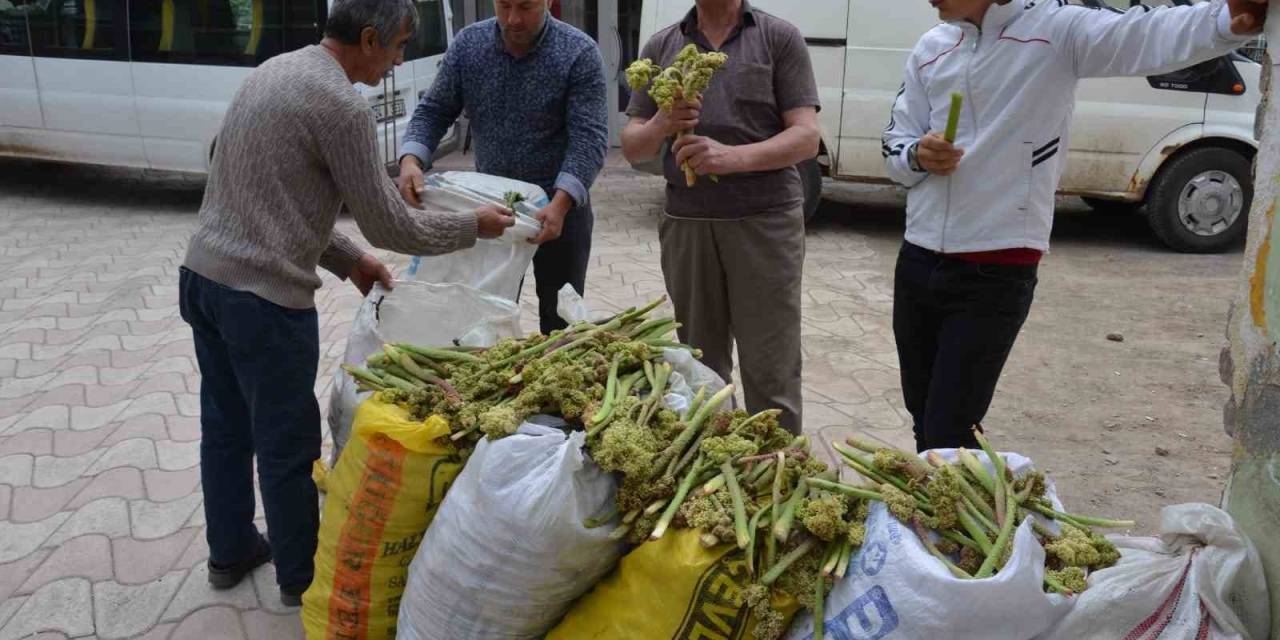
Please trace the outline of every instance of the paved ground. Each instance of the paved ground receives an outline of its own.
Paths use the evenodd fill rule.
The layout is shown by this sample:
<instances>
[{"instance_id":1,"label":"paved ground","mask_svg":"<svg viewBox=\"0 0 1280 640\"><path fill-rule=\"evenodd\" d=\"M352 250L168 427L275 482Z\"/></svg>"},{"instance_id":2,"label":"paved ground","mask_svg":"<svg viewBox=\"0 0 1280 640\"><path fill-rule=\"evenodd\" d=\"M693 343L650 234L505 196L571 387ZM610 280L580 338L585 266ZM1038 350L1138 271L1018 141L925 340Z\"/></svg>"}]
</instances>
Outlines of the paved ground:
<instances>
[{"instance_id":1,"label":"paved ground","mask_svg":"<svg viewBox=\"0 0 1280 640\"><path fill-rule=\"evenodd\" d=\"M0 160L0 638L300 638L297 616L281 609L269 566L234 591L215 594L206 585L204 527L198 476L198 383L190 335L176 308L177 273L203 184L188 178ZM991 417L993 432L1047 459L1068 500L1138 515L1149 529L1160 502L1216 499L1228 447L1216 412L1225 393L1213 377L1227 293L1239 256L1177 257L1153 246L1138 220L1100 220L1077 212L1060 223L1060 250L1047 263L1038 304ZM809 235L805 280L806 427L826 439L857 431L905 447L911 443L900 401L890 321L892 260L902 231L899 195L842 190L860 204L858 211L835 204ZM657 263L656 219L661 193L655 179L613 167L594 190L599 217L587 296L594 306L613 310L652 299L665 289ZM323 406L359 296L352 287L328 278L319 298L323 370L316 387ZM1152 458L1150 446L1163 443L1182 464ZM1105 341L1105 333L1124 330L1131 339L1122 345ZM525 327L535 327L530 300L526 298Z\"/></svg>"}]
</instances>

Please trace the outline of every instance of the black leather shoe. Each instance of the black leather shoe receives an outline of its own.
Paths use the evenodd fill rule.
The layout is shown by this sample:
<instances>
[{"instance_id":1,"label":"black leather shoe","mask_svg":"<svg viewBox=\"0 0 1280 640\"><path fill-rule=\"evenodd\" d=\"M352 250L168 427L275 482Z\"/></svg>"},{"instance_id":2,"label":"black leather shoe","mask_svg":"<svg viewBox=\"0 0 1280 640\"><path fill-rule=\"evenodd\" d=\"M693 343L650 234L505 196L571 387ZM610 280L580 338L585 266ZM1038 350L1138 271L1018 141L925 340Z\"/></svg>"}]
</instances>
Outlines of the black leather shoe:
<instances>
[{"instance_id":1,"label":"black leather shoe","mask_svg":"<svg viewBox=\"0 0 1280 640\"><path fill-rule=\"evenodd\" d=\"M260 533L253 553L250 557L235 564L227 566L221 566L214 563L210 559L208 563L209 583L215 590L223 590L230 589L236 586L257 567L271 561L272 557L269 544Z\"/></svg>"},{"instance_id":2,"label":"black leather shoe","mask_svg":"<svg viewBox=\"0 0 1280 640\"><path fill-rule=\"evenodd\" d=\"M280 587L280 599L283 606L288 607L298 607L302 606L302 596L307 588Z\"/></svg>"}]
</instances>

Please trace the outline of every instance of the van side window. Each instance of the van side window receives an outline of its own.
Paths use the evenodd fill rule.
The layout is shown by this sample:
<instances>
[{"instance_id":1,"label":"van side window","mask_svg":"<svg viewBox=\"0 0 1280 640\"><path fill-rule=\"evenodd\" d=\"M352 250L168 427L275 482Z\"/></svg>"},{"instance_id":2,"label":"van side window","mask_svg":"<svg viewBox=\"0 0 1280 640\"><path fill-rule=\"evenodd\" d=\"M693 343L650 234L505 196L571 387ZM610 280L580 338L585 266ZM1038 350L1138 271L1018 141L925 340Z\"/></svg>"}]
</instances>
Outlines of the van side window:
<instances>
[{"instance_id":1,"label":"van side window","mask_svg":"<svg viewBox=\"0 0 1280 640\"><path fill-rule=\"evenodd\" d=\"M416 4L421 26L408 44L405 55L405 60L414 60L444 53L447 48L447 32L448 26L445 21L443 0L419 0Z\"/></svg>"},{"instance_id":2,"label":"van side window","mask_svg":"<svg viewBox=\"0 0 1280 640\"><path fill-rule=\"evenodd\" d=\"M120 60L128 60L127 27L125 20L127 13L126 0L27 0L20 5L26 19L32 52L35 56Z\"/></svg>"},{"instance_id":3,"label":"van side window","mask_svg":"<svg viewBox=\"0 0 1280 640\"><path fill-rule=\"evenodd\" d=\"M21 55L26 56L31 54L28 36L26 17L24 10L25 4L14 4L8 0L0 0L0 54Z\"/></svg>"},{"instance_id":4,"label":"van side window","mask_svg":"<svg viewBox=\"0 0 1280 640\"><path fill-rule=\"evenodd\" d=\"M318 42L326 15L324 0L130 0L130 37L134 61L236 66L255 66L273 56Z\"/></svg>"}]
</instances>

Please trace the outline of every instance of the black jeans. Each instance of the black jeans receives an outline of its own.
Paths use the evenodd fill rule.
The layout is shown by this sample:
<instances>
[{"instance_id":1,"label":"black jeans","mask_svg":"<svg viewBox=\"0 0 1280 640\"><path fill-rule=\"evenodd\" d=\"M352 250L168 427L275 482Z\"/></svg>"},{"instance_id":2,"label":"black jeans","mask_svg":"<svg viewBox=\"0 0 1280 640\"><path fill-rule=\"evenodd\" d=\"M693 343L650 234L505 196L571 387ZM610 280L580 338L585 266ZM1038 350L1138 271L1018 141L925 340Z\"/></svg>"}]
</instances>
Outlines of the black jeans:
<instances>
[{"instance_id":1,"label":"black jeans","mask_svg":"<svg viewBox=\"0 0 1280 640\"><path fill-rule=\"evenodd\" d=\"M548 334L555 330L564 328L568 325L557 313L559 291L566 284L572 285L579 295L585 295L585 280L590 258L594 217L590 203L573 209L566 216L560 237L539 247L533 259L534 274L539 305L540 329L543 334Z\"/></svg>"},{"instance_id":2,"label":"black jeans","mask_svg":"<svg viewBox=\"0 0 1280 640\"><path fill-rule=\"evenodd\" d=\"M195 349L201 376L201 472L208 541L212 562L222 565L234 564L252 555L258 534L254 522L253 462L255 457L278 584L283 588L305 588L312 581L319 518L317 490L311 476L312 462L320 457L321 435L319 406L314 393L319 354L318 317L315 309L297 310L280 307L253 294L228 288L183 268L180 277L180 313L193 330Z\"/></svg>"},{"instance_id":3,"label":"black jeans","mask_svg":"<svg viewBox=\"0 0 1280 640\"><path fill-rule=\"evenodd\" d=\"M971 429L981 423L989 407L1002 370L1031 305L1039 267L981 264L947 258L909 243L904 243L896 265L893 320L905 404L913 419L913 428L918 450L978 446Z\"/></svg>"}]
</instances>

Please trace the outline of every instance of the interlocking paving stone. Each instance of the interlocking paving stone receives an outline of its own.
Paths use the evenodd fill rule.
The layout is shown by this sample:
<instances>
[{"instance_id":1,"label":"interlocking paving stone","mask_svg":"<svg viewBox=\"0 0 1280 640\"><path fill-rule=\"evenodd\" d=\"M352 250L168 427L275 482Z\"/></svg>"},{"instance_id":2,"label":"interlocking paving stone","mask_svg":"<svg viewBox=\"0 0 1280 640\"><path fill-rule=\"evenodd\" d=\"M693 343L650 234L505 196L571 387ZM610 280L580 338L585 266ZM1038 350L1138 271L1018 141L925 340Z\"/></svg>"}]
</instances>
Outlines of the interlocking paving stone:
<instances>
[{"instance_id":1,"label":"interlocking paving stone","mask_svg":"<svg viewBox=\"0 0 1280 640\"><path fill-rule=\"evenodd\" d=\"M200 510L203 496L197 492L187 496L170 502L158 503L147 500L135 500L129 503L129 511L133 525L131 534L135 539L152 540L168 536L183 528L193 514Z\"/></svg>"},{"instance_id":2,"label":"interlocking paving stone","mask_svg":"<svg viewBox=\"0 0 1280 640\"><path fill-rule=\"evenodd\" d=\"M232 589L226 590L214 590L208 583L207 564L201 563L193 567L184 580L182 585L163 615L162 620L166 622L181 620L195 611L216 605L224 605L242 610L258 608L259 603L252 581L247 579Z\"/></svg>"},{"instance_id":3,"label":"interlocking paving stone","mask_svg":"<svg viewBox=\"0 0 1280 640\"><path fill-rule=\"evenodd\" d=\"M177 471L147 470L143 474L146 488L147 498L155 502L166 502L192 494L199 489L200 477L200 470L198 465L185 470Z\"/></svg>"},{"instance_id":4,"label":"interlocking paving stone","mask_svg":"<svg viewBox=\"0 0 1280 640\"><path fill-rule=\"evenodd\" d=\"M111 541L115 580L124 584L140 584L157 579L172 569L186 569L190 567L176 566L176 561L198 535L203 535L202 530L195 528L185 528L171 535L155 540L137 540L130 538L118 538Z\"/></svg>"},{"instance_id":5,"label":"interlocking paving stone","mask_svg":"<svg viewBox=\"0 0 1280 640\"><path fill-rule=\"evenodd\" d=\"M124 585L113 582L104 582L93 585L93 594L96 628L97 635L104 640L132 638L139 636L157 623L161 614L183 581L183 572L173 572L141 585Z\"/></svg>"},{"instance_id":6,"label":"interlocking paving stone","mask_svg":"<svg viewBox=\"0 0 1280 640\"><path fill-rule=\"evenodd\" d=\"M71 577L81 577L93 582L111 579L113 572L110 541L103 535L87 535L70 540L55 549L33 574L23 583L16 593L23 595L32 593L47 584Z\"/></svg>"},{"instance_id":7,"label":"interlocking paving stone","mask_svg":"<svg viewBox=\"0 0 1280 640\"><path fill-rule=\"evenodd\" d=\"M52 550L40 549L9 563L0 563L0 603L10 597L39 567L50 554ZM4 623L0 620L0 629Z\"/></svg>"},{"instance_id":8,"label":"interlocking paving stone","mask_svg":"<svg viewBox=\"0 0 1280 640\"><path fill-rule=\"evenodd\" d=\"M89 479L88 484L66 505L65 509L74 510L101 498L116 497L128 500L140 499L146 497L141 470L129 467L111 469Z\"/></svg>"},{"instance_id":9,"label":"interlocking paving stone","mask_svg":"<svg viewBox=\"0 0 1280 640\"><path fill-rule=\"evenodd\" d=\"M44 488L59 487L82 476L102 454L102 450L93 450L80 455L68 457L48 456L40 456L34 460L34 471L31 482L33 486Z\"/></svg>"},{"instance_id":10,"label":"interlocking paving stone","mask_svg":"<svg viewBox=\"0 0 1280 640\"><path fill-rule=\"evenodd\" d=\"M26 486L31 484L32 480L35 457L29 454L14 454L0 458L0 484L6 484L12 486Z\"/></svg>"},{"instance_id":11,"label":"interlocking paving stone","mask_svg":"<svg viewBox=\"0 0 1280 640\"><path fill-rule=\"evenodd\" d=\"M166 440L156 441L156 447L159 459L159 468L166 471L179 471L191 468L199 464L200 449L198 440L186 442L177 442Z\"/></svg>"},{"instance_id":12,"label":"interlocking paving stone","mask_svg":"<svg viewBox=\"0 0 1280 640\"><path fill-rule=\"evenodd\" d=\"M188 638L206 640L245 640L244 632L241 626L238 612L234 609L227 607L211 607L196 611L186 618L174 630L171 637L175 640Z\"/></svg>"},{"instance_id":13,"label":"interlocking paving stone","mask_svg":"<svg viewBox=\"0 0 1280 640\"><path fill-rule=\"evenodd\" d=\"M43 546L56 547L73 538L88 534L102 534L109 538L130 535L128 504L123 498L111 497L97 500L89 503L70 514L65 523L49 536Z\"/></svg>"},{"instance_id":14,"label":"interlocking paving stone","mask_svg":"<svg viewBox=\"0 0 1280 640\"><path fill-rule=\"evenodd\" d=\"M151 440L143 438L135 438L118 443L107 449L90 467L86 473L90 475L95 475L117 467L129 467L142 470L158 468L156 449L156 444Z\"/></svg>"},{"instance_id":15,"label":"interlocking paving stone","mask_svg":"<svg viewBox=\"0 0 1280 640\"><path fill-rule=\"evenodd\" d=\"M90 581L81 578L70 578L46 585L27 598L0 631L0 640L26 640L37 632L55 630L71 637L90 635L94 630Z\"/></svg>"},{"instance_id":16,"label":"interlocking paving stone","mask_svg":"<svg viewBox=\"0 0 1280 640\"><path fill-rule=\"evenodd\" d=\"M79 478L61 486L43 489L27 486L20 486L14 489L13 497L14 501L11 512L11 521L18 523L27 523L41 521L63 510L90 482L90 478Z\"/></svg>"},{"instance_id":17,"label":"interlocking paving stone","mask_svg":"<svg viewBox=\"0 0 1280 640\"><path fill-rule=\"evenodd\" d=\"M244 625L248 640L277 640L303 637L303 631L300 618L295 609L285 613L274 613L264 610L253 610L241 613L241 618Z\"/></svg>"}]
</instances>

